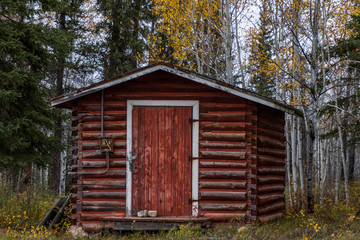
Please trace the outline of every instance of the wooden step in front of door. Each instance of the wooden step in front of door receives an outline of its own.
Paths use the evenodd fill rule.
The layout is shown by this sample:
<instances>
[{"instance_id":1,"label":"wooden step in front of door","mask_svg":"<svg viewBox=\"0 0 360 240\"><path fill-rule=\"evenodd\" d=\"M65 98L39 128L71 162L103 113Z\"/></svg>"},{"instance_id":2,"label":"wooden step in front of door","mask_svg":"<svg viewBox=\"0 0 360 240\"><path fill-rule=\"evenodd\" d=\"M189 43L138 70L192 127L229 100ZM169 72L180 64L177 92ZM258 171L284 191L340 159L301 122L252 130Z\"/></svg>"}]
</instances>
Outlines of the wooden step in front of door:
<instances>
[{"instance_id":1,"label":"wooden step in front of door","mask_svg":"<svg viewBox=\"0 0 360 240\"><path fill-rule=\"evenodd\" d=\"M209 228L211 223L210 218L202 218L180 217L175 217L168 216L164 217L109 217L103 218L104 221L109 222L115 222L115 225L111 229L115 231L153 231L166 230L177 229L181 225L185 225L190 223L195 225L199 225L203 227Z\"/></svg>"}]
</instances>

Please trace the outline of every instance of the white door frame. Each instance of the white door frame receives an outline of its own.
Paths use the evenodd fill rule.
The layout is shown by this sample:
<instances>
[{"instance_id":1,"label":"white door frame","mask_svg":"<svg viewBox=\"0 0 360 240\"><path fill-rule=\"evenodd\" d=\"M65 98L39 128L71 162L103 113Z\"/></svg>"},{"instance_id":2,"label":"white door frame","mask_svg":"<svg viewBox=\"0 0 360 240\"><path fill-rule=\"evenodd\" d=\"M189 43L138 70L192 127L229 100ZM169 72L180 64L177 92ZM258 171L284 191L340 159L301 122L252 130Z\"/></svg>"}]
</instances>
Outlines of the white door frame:
<instances>
[{"instance_id":1,"label":"white door frame","mask_svg":"<svg viewBox=\"0 0 360 240\"><path fill-rule=\"evenodd\" d=\"M174 100L127 100L127 115L126 154L126 215L129 216L131 215L132 205L132 172L130 168L131 163L132 159L132 111L134 106L160 106L158 107L165 106L188 107L192 107L192 119L199 119L199 101L194 101L186 100L182 101ZM199 169L199 122L194 120L192 127L192 192L192 216L197 218L198 214L198 191Z\"/></svg>"}]
</instances>

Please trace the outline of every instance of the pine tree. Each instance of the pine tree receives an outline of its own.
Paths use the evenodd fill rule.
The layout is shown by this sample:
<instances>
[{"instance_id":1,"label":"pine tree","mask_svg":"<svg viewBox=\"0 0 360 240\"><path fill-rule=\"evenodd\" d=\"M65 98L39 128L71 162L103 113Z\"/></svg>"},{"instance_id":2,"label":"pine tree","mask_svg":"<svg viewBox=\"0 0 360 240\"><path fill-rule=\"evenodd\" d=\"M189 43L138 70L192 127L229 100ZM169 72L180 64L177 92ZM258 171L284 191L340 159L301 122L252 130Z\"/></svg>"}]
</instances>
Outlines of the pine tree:
<instances>
[{"instance_id":1,"label":"pine tree","mask_svg":"<svg viewBox=\"0 0 360 240\"><path fill-rule=\"evenodd\" d=\"M42 166L50 160L50 154L55 145L52 138L47 136L46 130L52 126L52 117L48 102L45 99L45 89L43 85L46 74L46 67L49 62L50 55L46 47L48 40L48 29L39 23L33 23L32 18L34 11L31 7L32 1L23 0L15 1L7 0L0 3L0 108L0 168L11 168L23 167L31 162Z\"/></svg>"},{"instance_id":2,"label":"pine tree","mask_svg":"<svg viewBox=\"0 0 360 240\"><path fill-rule=\"evenodd\" d=\"M250 68L250 81L256 92L264 96L271 97L274 95L274 80L275 68L271 62L272 50L272 35L270 25L269 10L268 1L262 1L262 4L260 14L260 26L254 37L253 43L251 47L251 53L249 58Z\"/></svg>"},{"instance_id":3,"label":"pine tree","mask_svg":"<svg viewBox=\"0 0 360 240\"><path fill-rule=\"evenodd\" d=\"M144 53L146 49L146 42L148 31L147 23L151 17L150 8L151 10L151 3L147 0L136 0L132 1L128 0L98 0L99 10L105 18L98 27L104 30L106 33L106 40L102 47L103 51L102 59L104 70L104 78L106 79L121 75L137 67L138 65L138 60Z\"/></svg>"},{"instance_id":4,"label":"pine tree","mask_svg":"<svg viewBox=\"0 0 360 240\"><path fill-rule=\"evenodd\" d=\"M79 46L75 46L75 42L79 42L81 33L76 32L77 27L81 16L80 6L82 1L62 0L47 3L44 7L53 17L53 25L49 34L51 38L48 43L51 47L52 53L51 63L49 65L47 79L50 84L49 93L51 97L59 96L70 90L72 85L75 85L76 73L71 73L76 69L78 69L82 65L78 63L74 63L73 57L76 47L79 49ZM50 185L55 194L59 194L59 185L60 183L62 156L63 147L53 153L50 168L51 176L50 181ZM64 146L64 137L65 133L63 125L65 115L63 115L61 109L54 109L54 121L55 123L52 132L58 146Z\"/></svg>"}]
</instances>

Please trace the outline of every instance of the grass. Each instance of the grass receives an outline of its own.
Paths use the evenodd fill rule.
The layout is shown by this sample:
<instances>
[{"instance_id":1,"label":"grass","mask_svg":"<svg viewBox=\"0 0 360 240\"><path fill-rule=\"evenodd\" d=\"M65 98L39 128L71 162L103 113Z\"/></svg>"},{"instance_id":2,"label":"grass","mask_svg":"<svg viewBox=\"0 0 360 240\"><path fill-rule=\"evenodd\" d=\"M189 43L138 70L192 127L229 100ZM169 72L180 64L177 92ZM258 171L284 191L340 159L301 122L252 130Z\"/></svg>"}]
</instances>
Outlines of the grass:
<instances>
[{"instance_id":1,"label":"grass","mask_svg":"<svg viewBox=\"0 0 360 240\"><path fill-rule=\"evenodd\" d=\"M156 233L130 232L121 235L107 232L92 235L90 239L106 239L104 240L127 239L193 239L253 239L257 240L266 239L282 240L293 239L360 239L360 217L355 215L360 205L360 184L352 184L351 191L351 201L348 206L344 202L336 203L329 199L325 199L323 206L315 205L315 210L314 214L307 214L303 211L291 211L281 219L263 224L256 223L245 226L235 224L219 225L207 231L196 226L190 225L181 226L180 229L166 232L162 231ZM2 230L0 234L0 239L62 239L66 240L74 238L68 232L64 230L70 224L68 220L63 221L55 230L48 230L44 228L35 227L41 218L52 205L56 198L46 192L44 193L30 193L16 194L0 199L0 226ZM81 239L88 239L88 237L78 238Z\"/></svg>"}]
</instances>

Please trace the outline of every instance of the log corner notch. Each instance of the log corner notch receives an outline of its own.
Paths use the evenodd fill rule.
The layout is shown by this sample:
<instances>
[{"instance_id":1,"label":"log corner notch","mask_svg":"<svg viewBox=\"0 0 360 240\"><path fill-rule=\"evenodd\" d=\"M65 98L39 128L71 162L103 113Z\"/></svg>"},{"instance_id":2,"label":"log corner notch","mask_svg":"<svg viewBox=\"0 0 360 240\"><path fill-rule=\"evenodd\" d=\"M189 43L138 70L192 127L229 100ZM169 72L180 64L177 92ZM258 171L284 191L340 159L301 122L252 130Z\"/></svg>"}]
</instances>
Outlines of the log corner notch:
<instances>
[{"instance_id":1,"label":"log corner notch","mask_svg":"<svg viewBox=\"0 0 360 240\"><path fill-rule=\"evenodd\" d=\"M257 147L257 128L258 112L258 108L256 104L250 104L250 102L247 106L247 111L249 116L252 116L248 120L252 124L247 126L246 125L246 130L247 134L246 138L247 148L249 153L247 159L249 163L250 169L249 168L250 173L248 179L249 184L248 185L249 198L250 202L250 206L248 212L248 219L247 221L251 222L255 222L257 219L257 170L258 166Z\"/></svg>"}]
</instances>

